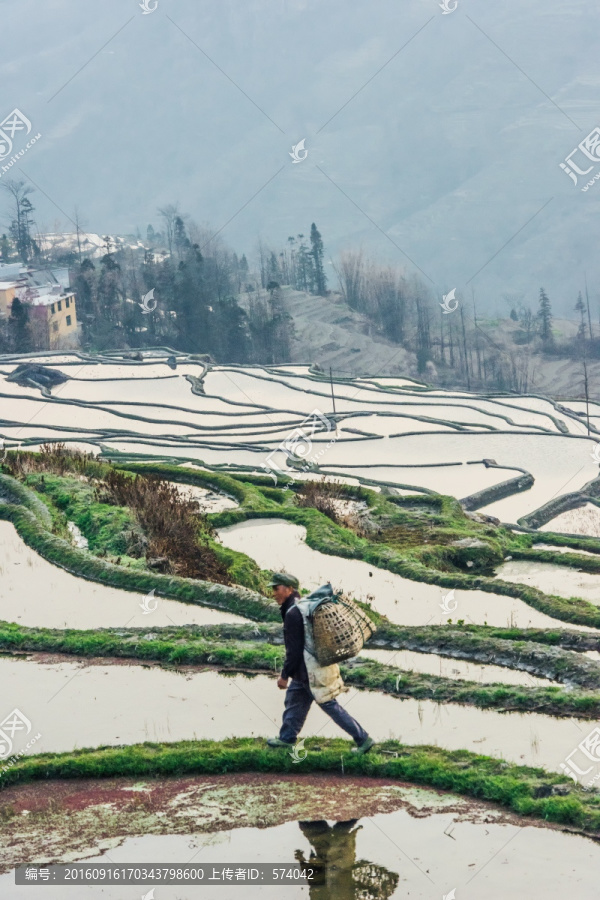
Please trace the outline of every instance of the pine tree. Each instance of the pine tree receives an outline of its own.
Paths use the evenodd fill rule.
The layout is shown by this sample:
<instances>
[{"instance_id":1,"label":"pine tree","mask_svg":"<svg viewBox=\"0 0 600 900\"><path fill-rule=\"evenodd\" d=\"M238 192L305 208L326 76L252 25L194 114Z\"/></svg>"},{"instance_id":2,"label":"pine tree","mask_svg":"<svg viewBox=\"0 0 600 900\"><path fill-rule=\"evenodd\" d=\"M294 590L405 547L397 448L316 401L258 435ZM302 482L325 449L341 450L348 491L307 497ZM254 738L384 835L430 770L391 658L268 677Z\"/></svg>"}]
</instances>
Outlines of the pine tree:
<instances>
[{"instance_id":1,"label":"pine tree","mask_svg":"<svg viewBox=\"0 0 600 900\"><path fill-rule=\"evenodd\" d=\"M239 305L235 297L215 302L211 316L213 340L210 349L211 354L219 361L224 363L239 364L249 361L250 352L247 317L246 313Z\"/></svg>"},{"instance_id":2,"label":"pine tree","mask_svg":"<svg viewBox=\"0 0 600 900\"><path fill-rule=\"evenodd\" d=\"M185 250L190 249L191 245L186 233L185 225L181 216L177 216L174 221L173 234L173 240L179 259L181 259Z\"/></svg>"},{"instance_id":3,"label":"pine tree","mask_svg":"<svg viewBox=\"0 0 600 900\"><path fill-rule=\"evenodd\" d=\"M297 252L296 259L296 282L295 286L297 290L308 291L313 291L315 282L314 265L314 260L312 255L304 241L304 235L299 234L298 238L300 242Z\"/></svg>"},{"instance_id":4,"label":"pine tree","mask_svg":"<svg viewBox=\"0 0 600 900\"><path fill-rule=\"evenodd\" d=\"M552 327L552 313L550 301L545 292L544 288L540 288L538 319L540 323L540 335L543 341L549 344L553 342Z\"/></svg>"},{"instance_id":5,"label":"pine tree","mask_svg":"<svg viewBox=\"0 0 600 900\"><path fill-rule=\"evenodd\" d=\"M175 289L174 293L178 336L178 346L189 352L202 353L209 353L214 342L212 331L211 312L206 281L206 261L196 245L185 257L179 266L175 275Z\"/></svg>"},{"instance_id":6,"label":"pine tree","mask_svg":"<svg viewBox=\"0 0 600 900\"><path fill-rule=\"evenodd\" d=\"M314 273L314 292L319 295L324 296L326 293L326 277L323 263L324 251L322 238L320 233L317 228L315 223L312 223L310 236L311 248L311 253L313 261Z\"/></svg>"},{"instance_id":7,"label":"pine tree","mask_svg":"<svg viewBox=\"0 0 600 900\"><path fill-rule=\"evenodd\" d=\"M95 334L94 339L102 346L106 346L110 343L116 346L116 341L122 339L122 335L117 331L122 327L124 293L123 289L121 268L111 254L107 254L100 260L100 272L98 280L97 297L99 315L96 318L93 324Z\"/></svg>"},{"instance_id":8,"label":"pine tree","mask_svg":"<svg viewBox=\"0 0 600 900\"><path fill-rule=\"evenodd\" d=\"M267 267L267 282L277 282L278 286L281 282L281 275L277 258L275 253L271 250ZM267 283L267 290L269 289Z\"/></svg>"},{"instance_id":9,"label":"pine tree","mask_svg":"<svg viewBox=\"0 0 600 900\"><path fill-rule=\"evenodd\" d=\"M88 347L93 346L93 334L94 324L98 317L97 295L96 288L96 271L93 262L89 259L84 259L80 266L76 267L73 284L77 299L77 317L82 326L82 332L83 344Z\"/></svg>"},{"instance_id":10,"label":"pine tree","mask_svg":"<svg viewBox=\"0 0 600 900\"><path fill-rule=\"evenodd\" d=\"M31 332L29 324L29 314L27 306L16 297L11 304L11 312L8 323L11 347L14 353L26 353L32 349L32 343Z\"/></svg>"},{"instance_id":11,"label":"pine tree","mask_svg":"<svg viewBox=\"0 0 600 900\"><path fill-rule=\"evenodd\" d=\"M10 226L10 233L18 254L23 263L27 263L31 257L39 255L39 248L32 236L34 225L32 217L34 208L27 196L34 191L31 187L27 186L23 180L10 180L0 183L11 195L13 203L12 220Z\"/></svg>"},{"instance_id":12,"label":"pine tree","mask_svg":"<svg viewBox=\"0 0 600 900\"><path fill-rule=\"evenodd\" d=\"M10 258L11 254L11 250L10 243L6 234L3 234L0 240L0 256L3 262L8 262Z\"/></svg>"}]
</instances>

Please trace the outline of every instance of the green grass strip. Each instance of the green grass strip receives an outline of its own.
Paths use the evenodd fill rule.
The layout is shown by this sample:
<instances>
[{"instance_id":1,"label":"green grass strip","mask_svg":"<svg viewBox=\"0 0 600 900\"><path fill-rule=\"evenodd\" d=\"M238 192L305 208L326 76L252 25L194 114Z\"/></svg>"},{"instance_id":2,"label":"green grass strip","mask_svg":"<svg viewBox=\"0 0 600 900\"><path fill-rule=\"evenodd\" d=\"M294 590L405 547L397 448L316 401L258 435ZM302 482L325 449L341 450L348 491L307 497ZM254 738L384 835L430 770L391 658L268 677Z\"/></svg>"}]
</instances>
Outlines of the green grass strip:
<instances>
[{"instance_id":1,"label":"green grass strip","mask_svg":"<svg viewBox=\"0 0 600 900\"><path fill-rule=\"evenodd\" d=\"M197 484L201 483L238 496L244 506L209 516L217 528L254 518L278 517L305 527L307 545L320 552L344 558L358 559L411 580L448 588L475 589L518 598L530 606L558 620L600 629L600 607L581 598L566 598L547 594L535 587L480 575L471 575L456 569L456 561L466 564L470 557L481 558L482 548L457 550L444 546L397 547L370 541L335 523L315 509L294 507L292 491L287 492L283 503L276 502L282 492L273 492L261 485L229 476L161 464L130 464L130 469ZM228 589L243 595L232 605L231 597L216 596L224 590L221 585L211 585L211 591L194 587L207 584L113 566L61 541L62 550L57 551L51 540L58 540L42 527L39 517L48 510L35 494L14 479L0 475L0 488L19 493L18 502L26 506L20 517L10 512L10 505L0 503L0 518L10 518L26 543L51 561L78 575L128 590L147 592L153 588L161 595L186 602L198 602L208 606L207 594L219 600L214 608L230 610L258 621L277 621L278 611L258 593L236 588ZM516 554L532 543L532 535L512 535L507 530L484 527L465 516L457 501L448 496L395 498L393 502L381 494L361 487L356 496L367 501L374 514L386 518L387 525L406 522L415 512L413 508L427 510L433 528L443 525L455 538L480 537L486 541L486 559L498 563L509 550ZM556 562L560 554L549 552L547 561ZM28 523L25 513L35 508ZM68 564L63 565L61 557L68 558ZM439 565L454 571L441 571Z\"/></svg>"},{"instance_id":2,"label":"green grass strip","mask_svg":"<svg viewBox=\"0 0 600 900\"><path fill-rule=\"evenodd\" d=\"M0 621L0 649L9 652L59 652L85 657L125 657L142 660L152 659L167 664L197 664L215 661L214 647L237 647L237 653L230 656L234 664L262 667L279 664L283 655L282 626L273 624L257 626L231 624L158 628L151 632L153 640L145 640L148 629L114 629L72 630L33 628ZM516 634L500 630L496 636L483 626L400 626L384 623L367 644L368 648L387 650L408 650L519 670L538 677L589 690L600 689L600 666L596 661L556 645L560 632L544 633L535 630L529 638L524 630ZM251 658L242 654L242 648L250 642L263 650ZM587 644L600 645L600 637L584 635L586 643L577 649L595 649ZM219 649L218 661L223 664L224 657ZM581 633L568 633L576 639Z\"/></svg>"},{"instance_id":3,"label":"green grass strip","mask_svg":"<svg viewBox=\"0 0 600 900\"><path fill-rule=\"evenodd\" d=\"M286 749L272 751L266 748L263 739L238 738L219 742L207 741L189 741L170 744L153 743L79 750L65 753L50 753L21 758L0 777L0 787L48 780L121 777L138 778L157 778L240 773L270 773L293 774L298 778L311 773L343 774L349 775L391 779L435 788L498 804L516 814L572 827L595 835L600 833L600 796L571 783L565 785L562 776L541 769L515 765L496 759L462 750L451 751L429 746L408 746L392 740L379 744L369 755L358 758L350 754L350 742L336 739L308 738L304 744L308 754L301 764L295 764Z\"/></svg>"}]
</instances>

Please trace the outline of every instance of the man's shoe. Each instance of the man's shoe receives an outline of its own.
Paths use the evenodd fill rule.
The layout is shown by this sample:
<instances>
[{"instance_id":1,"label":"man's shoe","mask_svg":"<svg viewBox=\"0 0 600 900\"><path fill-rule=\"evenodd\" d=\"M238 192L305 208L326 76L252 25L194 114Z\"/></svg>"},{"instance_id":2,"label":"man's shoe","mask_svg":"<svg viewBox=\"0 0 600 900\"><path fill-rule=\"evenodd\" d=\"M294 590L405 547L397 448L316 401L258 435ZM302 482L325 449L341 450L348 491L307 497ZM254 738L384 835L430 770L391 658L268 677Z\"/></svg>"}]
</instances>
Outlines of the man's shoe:
<instances>
[{"instance_id":1,"label":"man's shoe","mask_svg":"<svg viewBox=\"0 0 600 900\"><path fill-rule=\"evenodd\" d=\"M267 739L267 746L274 748L278 748L282 747L290 749L294 747L294 744L283 741L277 737Z\"/></svg>"},{"instance_id":2,"label":"man's shoe","mask_svg":"<svg viewBox=\"0 0 600 900\"><path fill-rule=\"evenodd\" d=\"M367 737L363 743L356 747L352 748L351 752L358 755L364 755L375 745L375 741L371 737Z\"/></svg>"}]
</instances>

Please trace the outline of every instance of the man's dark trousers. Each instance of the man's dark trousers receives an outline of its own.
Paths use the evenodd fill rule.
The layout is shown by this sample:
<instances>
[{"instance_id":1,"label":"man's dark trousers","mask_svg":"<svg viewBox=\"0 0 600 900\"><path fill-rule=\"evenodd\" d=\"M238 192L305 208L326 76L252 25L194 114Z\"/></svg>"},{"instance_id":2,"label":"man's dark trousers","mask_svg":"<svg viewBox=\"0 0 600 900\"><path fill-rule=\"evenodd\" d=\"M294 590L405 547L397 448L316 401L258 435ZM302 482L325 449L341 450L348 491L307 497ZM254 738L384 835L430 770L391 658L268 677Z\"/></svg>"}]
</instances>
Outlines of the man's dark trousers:
<instances>
[{"instance_id":1,"label":"man's dark trousers","mask_svg":"<svg viewBox=\"0 0 600 900\"><path fill-rule=\"evenodd\" d=\"M279 736L280 740L291 744L295 743L305 721L314 699L307 685L299 681L292 679L286 691L283 721ZM334 699L317 705L328 714L335 723L350 735L358 746L367 739L368 735L360 725L337 701Z\"/></svg>"}]
</instances>

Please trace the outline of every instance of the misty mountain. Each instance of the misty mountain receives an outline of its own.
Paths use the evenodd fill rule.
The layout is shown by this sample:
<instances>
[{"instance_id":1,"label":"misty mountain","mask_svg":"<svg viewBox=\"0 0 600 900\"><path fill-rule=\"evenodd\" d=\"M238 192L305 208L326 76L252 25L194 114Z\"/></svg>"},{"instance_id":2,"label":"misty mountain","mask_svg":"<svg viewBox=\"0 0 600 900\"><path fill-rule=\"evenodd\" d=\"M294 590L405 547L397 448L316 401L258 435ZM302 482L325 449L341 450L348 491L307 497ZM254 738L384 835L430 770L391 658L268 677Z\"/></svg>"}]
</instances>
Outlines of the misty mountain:
<instances>
[{"instance_id":1,"label":"misty mountain","mask_svg":"<svg viewBox=\"0 0 600 900\"><path fill-rule=\"evenodd\" d=\"M380 258L418 272L437 294L452 288L469 299L473 288L483 309L507 311L504 294L535 304L543 284L558 314L571 313L586 270L593 304L600 294L600 274L593 223L600 197L598 183L583 193L584 176L576 187L559 164L600 122L596 106L598 89L597 44L600 10L588 0L485 3L481 0L459 0L454 12L444 15L437 0L378 1L359 5L303 0L198 3L194 0L159 0L154 12L144 15L137 0L103 0L102 4L72 0L0 0L3 34L1 120L18 107L42 136L10 169L10 176L32 179L36 221L40 231L69 230L76 205L91 232L145 233L148 223L158 224L157 207L179 201L183 211L217 231L238 252L253 256L258 234L276 250L313 220L318 223L328 255L359 245ZM309 156L294 165L289 152L303 138ZM17 133L14 148L20 150L27 139ZM600 164L588 159L592 179ZM0 196L0 214L9 210Z\"/></svg>"}]
</instances>

